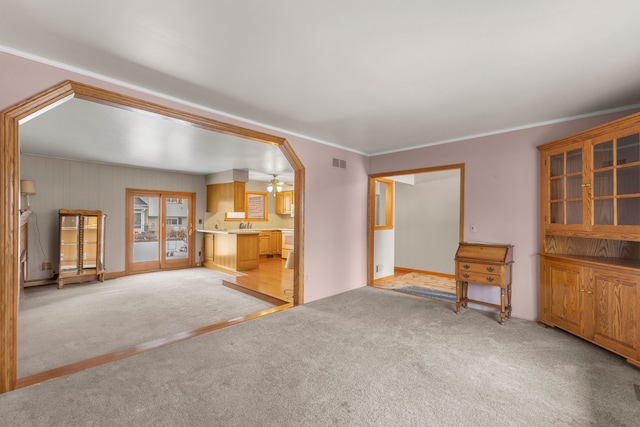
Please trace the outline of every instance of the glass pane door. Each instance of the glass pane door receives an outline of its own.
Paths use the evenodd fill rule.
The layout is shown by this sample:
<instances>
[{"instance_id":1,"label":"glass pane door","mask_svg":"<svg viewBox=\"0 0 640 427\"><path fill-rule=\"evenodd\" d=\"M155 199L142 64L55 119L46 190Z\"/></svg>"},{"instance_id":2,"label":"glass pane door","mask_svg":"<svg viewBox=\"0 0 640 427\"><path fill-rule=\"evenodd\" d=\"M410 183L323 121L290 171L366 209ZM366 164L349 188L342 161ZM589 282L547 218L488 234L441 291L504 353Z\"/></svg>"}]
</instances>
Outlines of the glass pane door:
<instances>
[{"instance_id":1,"label":"glass pane door","mask_svg":"<svg viewBox=\"0 0 640 427\"><path fill-rule=\"evenodd\" d=\"M195 216L193 210L195 196L191 193L165 193L142 190L127 190L127 271L152 271L171 268L191 267L194 263L193 248L194 239L193 232L194 228L193 224Z\"/></svg>"},{"instance_id":2,"label":"glass pane door","mask_svg":"<svg viewBox=\"0 0 640 427\"><path fill-rule=\"evenodd\" d=\"M177 197L172 197L169 196L163 197L165 218L164 221L165 226L164 241L164 259L165 267L175 267L180 265L189 266L184 261L190 259L190 229L193 230L193 226L190 220L190 207L189 198Z\"/></svg>"},{"instance_id":3,"label":"glass pane door","mask_svg":"<svg viewBox=\"0 0 640 427\"><path fill-rule=\"evenodd\" d=\"M133 263L155 263L155 269L159 268L159 230L160 200L159 196L144 196L134 196L133 207L133 212L129 213L134 216L133 241Z\"/></svg>"}]
</instances>

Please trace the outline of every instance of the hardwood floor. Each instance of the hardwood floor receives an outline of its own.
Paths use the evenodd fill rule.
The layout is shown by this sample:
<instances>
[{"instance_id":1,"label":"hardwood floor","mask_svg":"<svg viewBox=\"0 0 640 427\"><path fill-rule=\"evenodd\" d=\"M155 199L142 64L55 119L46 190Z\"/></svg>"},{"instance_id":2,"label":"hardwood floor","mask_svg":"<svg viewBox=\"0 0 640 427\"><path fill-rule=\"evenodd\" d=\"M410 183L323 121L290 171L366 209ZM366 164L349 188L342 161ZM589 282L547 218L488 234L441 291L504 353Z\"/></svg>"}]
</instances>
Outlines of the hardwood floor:
<instances>
[{"instance_id":1,"label":"hardwood floor","mask_svg":"<svg viewBox=\"0 0 640 427\"><path fill-rule=\"evenodd\" d=\"M261 258L257 269L248 270L230 280L223 280L224 285L248 294L278 306L284 304L288 304L293 302L293 270L284 268L286 260L278 256L270 258Z\"/></svg>"},{"instance_id":2,"label":"hardwood floor","mask_svg":"<svg viewBox=\"0 0 640 427\"><path fill-rule=\"evenodd\" d=\"M384 289L391 289L404 285L408 282L413 286L419 286L431 289L456 294L455 276L446 274L398 268L394 269L394 275L387 278L375 281L373 286Z\"/></svg>"}]
</instances>

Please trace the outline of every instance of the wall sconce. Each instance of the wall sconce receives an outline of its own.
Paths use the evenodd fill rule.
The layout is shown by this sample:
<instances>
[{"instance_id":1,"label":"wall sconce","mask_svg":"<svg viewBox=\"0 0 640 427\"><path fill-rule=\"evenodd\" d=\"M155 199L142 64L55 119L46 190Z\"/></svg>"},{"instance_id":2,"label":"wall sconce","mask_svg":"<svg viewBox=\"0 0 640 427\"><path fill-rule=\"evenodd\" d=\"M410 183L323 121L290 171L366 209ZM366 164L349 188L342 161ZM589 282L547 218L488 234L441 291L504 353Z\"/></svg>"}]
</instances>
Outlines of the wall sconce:
<instances>
[{"instance_id":1,"label":"wall sconce","mask_svg":"<svg viewBox=\"0 0 640 427\"><path fill-rule=\"evenodd\" d=\"M35 195L36 193L35 183L33 181L27 180L21 180L20 183L20 190L21 194L26 195L27 206L27 210L31 211L30 210L30 201L29 196L31 195Z\"/></svg>"}]
</instances>

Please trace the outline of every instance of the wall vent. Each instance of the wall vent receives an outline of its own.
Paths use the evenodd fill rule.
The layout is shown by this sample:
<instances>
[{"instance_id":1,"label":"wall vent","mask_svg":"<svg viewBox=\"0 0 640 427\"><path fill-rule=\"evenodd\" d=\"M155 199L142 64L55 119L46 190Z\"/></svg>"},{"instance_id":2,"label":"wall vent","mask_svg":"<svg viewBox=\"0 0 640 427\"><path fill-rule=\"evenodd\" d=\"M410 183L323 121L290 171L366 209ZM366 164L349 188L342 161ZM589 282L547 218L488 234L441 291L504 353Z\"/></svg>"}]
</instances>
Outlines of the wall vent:
<instances>
[{"instance_id":1,"label":"wall vent","mask_svg":"<svg viewBox=\"0 0 640 427\"><path fill-rule=\"evenodd\" d=\"M336 168L345 169L347 168L346 160L339 159L335 158L332 158L332 166Z\"/></svg>"}]
</instances>

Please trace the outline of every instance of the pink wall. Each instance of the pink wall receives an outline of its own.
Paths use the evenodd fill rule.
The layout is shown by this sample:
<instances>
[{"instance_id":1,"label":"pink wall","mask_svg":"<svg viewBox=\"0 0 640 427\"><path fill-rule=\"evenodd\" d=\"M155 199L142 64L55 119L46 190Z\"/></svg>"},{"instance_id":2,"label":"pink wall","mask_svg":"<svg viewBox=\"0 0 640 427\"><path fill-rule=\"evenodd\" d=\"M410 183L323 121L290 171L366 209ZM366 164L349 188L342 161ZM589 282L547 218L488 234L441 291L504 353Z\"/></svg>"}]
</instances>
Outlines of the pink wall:
<instances>
[{"instance_id":1,"label":"pink wall","mask_svg":"<svg viewBox=\"0 0 640 427\"><path fill-rule=\"evenodd\" d=\"M538 283L537 256L539 245L539 167L536 146L636 112L630 111L600 116L477 138L419 149L371 157L369 173L388 172L461 163L465 164L464 237L466 241L478 241L514 244L515 261L513 268L513 316L531 320L537 319L538 307ZM479 286L470 286L470 297L495 302L499 301L497 290ZM477 224L477 233L470 233L470 223Z\"/></svg>"},{"instance_id":2,"label":"pink wall","mask_svg":"<svg viewBox=\"0 0 640 427\"><path fill-rule=\"evenodd\" d=\"M48 88L66 80L72 80L111 90L199 115L284 137L290 142L305 167L306 179L305 222L305 303L366 285L366 229L367 207L366 199L368 159L363 156L314 142L310 140L267 129L192 106L184 105L174 101L102 79L80 74L6 53L0 51L0 111L5 109ZM347 161L347 171L330 167L333 156Z\"/></svg>"},{"instance_id":3,"label":"pink wall","mask_svg":"<svg viewBox=\"0 0 640 427\"><path fill-rule=\"evenodd\" d=\"M102 79L91 77L0 52L0 94L0 110L7 108L39 92L65 80L74 80L223 121L286 137L306 167L305 248L305 303L366 285L366 261L367 173L389 172L465 162L465 240L471 240L511 243L515 245L513 316L532 320L537 318L538 302L537 290L538 212L538 157L535 146L632 113L631 111L551 125L370 158L294 136L278 132L192 106L182 104ZM496 300L495 295L482 288L470 289L471 295ZM333 156L347 161L347 171L330 167ZM469 233L469 223L477 223L478 233Z\"/></svg>"}]
</instances>

